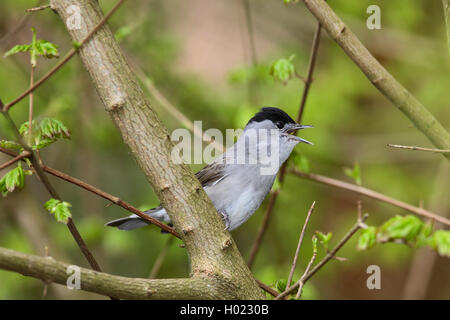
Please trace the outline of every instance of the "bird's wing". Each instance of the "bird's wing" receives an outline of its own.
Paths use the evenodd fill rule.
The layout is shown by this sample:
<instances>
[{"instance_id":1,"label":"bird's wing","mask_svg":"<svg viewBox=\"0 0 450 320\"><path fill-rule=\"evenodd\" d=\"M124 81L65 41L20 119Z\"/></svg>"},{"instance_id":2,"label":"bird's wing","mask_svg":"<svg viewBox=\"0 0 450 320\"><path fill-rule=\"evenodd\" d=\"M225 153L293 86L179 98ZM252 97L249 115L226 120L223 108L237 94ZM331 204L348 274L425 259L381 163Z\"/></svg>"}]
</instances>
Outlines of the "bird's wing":
<instances>
[{"instance_id":1,"label":"bird's wing","mask_svg":"<svg viewBox=\"0 0 450 320\"><path fill-rule=\"evenodd\" d=\"M224 168L224 164L216 163L212 163L207 165L202 169L195 174L198 180L199 180L203 187L208 186L214 185L227 176L227 174L225 174Z\"/></svg>"}]
</instances>

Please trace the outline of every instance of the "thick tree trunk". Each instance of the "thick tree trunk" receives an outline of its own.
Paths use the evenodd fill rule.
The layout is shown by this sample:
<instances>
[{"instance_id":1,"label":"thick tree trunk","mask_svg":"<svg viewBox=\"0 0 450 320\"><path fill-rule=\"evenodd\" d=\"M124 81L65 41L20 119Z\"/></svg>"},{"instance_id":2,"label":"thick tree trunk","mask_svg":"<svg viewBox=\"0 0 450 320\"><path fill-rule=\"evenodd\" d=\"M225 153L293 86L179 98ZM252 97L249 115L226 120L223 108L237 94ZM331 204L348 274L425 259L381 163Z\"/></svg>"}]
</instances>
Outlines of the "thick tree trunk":
<instances>
[{"instance_id":1,"label":"thick tree trunk","mask_svg":"<svg viewBox=\"0 0 450 320\"><path fill-rule=\"evenodd\" d=\"M171 160L172 143L168 132L161 122L140 88L136 79L125 60L124 56L109 27L106 25L101 28L80 48L79 53L83 63L90 75L105 108L121 133L124 141L128 146L168 213L186 245L191 262L191 276L209 279L215 279L223 283L228 283L230 292L223 292L224 296L230 296L231 292L236 299L259 299L265 297L242 258L228 231L224 230L224 225L200 184L188 166L175 164ZM71 23L74 11L69 9L70 6L76 6L81 16L81 23L78 29L67 26L73 41L80 42L99 22L103 16L97 0L50 0L51 7L65 23ZM205 285L205 298L211 297L207 294L208 290Z\"/></svg>"}]
</instances>

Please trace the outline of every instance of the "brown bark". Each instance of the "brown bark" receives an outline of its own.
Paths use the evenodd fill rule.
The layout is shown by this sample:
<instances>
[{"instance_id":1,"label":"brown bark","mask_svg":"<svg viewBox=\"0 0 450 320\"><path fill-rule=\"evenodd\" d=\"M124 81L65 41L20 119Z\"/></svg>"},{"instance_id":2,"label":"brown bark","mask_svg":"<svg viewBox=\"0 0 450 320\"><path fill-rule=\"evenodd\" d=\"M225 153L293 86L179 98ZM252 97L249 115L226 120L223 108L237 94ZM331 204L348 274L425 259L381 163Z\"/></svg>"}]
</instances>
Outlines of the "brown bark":
<instances>
[{"instance_id":1,"label":"brown bark","mask_svg":"<svg viewBox=\"0 0 450 320\"><path fill-rule=\"evenodd\" d=\"M191 262L191 276L212 279L228 284L235 298L249 299L256 298L265 298L242 258L228 231L224 230L224 225L200 184L188 166L175 164L171 160L172 143L168 132L145 97L109 27L104 24L79 50L79 54L85 67L89 73L106 110L121 133L124 141L130 148L132 154L148 179L186 245ZM56 11L63 21L68 21L69 15L67 8L72 5L76 5L80 8L81 18L81 28L77 30L68 30L72 40L80 42L96 25L104 17L96 0L51 0L51 8ZM172 298L169 294L166 298Z\"/></svg>"}]
</instances>

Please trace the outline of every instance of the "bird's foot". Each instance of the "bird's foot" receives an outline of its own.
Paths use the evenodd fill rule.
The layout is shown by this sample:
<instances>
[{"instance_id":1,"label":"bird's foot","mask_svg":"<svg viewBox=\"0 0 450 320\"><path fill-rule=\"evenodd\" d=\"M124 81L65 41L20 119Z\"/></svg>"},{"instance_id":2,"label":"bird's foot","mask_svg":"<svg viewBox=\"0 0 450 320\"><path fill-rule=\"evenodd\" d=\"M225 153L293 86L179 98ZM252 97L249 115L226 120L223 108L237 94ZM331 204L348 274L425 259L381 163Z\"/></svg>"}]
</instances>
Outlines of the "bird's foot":
<instances>
[{"instance_id":1,"label":"bird's foot","mask_svg":"<svg viewBox=\"0 0 450 320\"><path fill-rule=\"evenodd\" d=\"M228 230L230 226L230 222L227 214L223 212L219 211L219 213L221 217L225 224L225 230Z\"/></svg>"}]
</instances>

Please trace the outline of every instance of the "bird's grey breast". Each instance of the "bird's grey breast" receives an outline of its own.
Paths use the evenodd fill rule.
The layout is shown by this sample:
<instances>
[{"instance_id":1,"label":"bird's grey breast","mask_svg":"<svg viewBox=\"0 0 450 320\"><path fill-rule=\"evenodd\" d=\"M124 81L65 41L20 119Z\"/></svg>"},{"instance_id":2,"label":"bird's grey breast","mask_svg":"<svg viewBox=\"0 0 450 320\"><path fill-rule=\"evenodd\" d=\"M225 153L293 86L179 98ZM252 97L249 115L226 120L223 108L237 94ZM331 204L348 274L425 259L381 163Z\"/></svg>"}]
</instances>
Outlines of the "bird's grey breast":
<instances>
[{"instance_id":1,"label":"bird's grey breast","mask_svg":"<svg viewBox=\"0 0 450 320\"><path fill-rule=\"evenodd\" d=\"M275 175L261 175L259 165L233 164L224 166L223 178L215 184L204 186L206 192L213 203L217 210L227 215L230 225L229 229L232 230L236 228L246 221L256 210L269 192L275 179Z\"/></svg>"}]
</instances>

